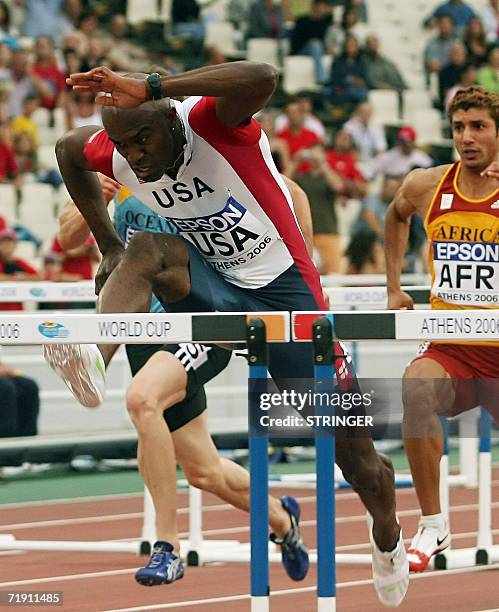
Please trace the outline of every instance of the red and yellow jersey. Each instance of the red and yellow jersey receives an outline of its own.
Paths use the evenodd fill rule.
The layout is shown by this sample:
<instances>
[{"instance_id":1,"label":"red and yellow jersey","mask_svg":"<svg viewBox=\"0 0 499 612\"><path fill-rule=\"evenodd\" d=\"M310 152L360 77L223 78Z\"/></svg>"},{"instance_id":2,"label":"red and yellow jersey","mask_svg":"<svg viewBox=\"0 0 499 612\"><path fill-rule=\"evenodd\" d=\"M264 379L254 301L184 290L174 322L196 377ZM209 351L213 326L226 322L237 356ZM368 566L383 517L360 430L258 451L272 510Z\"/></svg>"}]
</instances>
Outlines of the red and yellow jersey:
<instances>
[{"instance_id":1,"label":"red and yellow jersey","mask_svg":"<svg viewBox=\"0 0 499 612\"><path fill-rule=\"evenodd\" d=\"M499 189L480 200L466 198L456 185L461 166L458 161L450 167L442 178L436 190L425 220L425 227L429 241L429 260L432 279L430 301L432 309L499 309Z\"/></svg>"}]
</instances>

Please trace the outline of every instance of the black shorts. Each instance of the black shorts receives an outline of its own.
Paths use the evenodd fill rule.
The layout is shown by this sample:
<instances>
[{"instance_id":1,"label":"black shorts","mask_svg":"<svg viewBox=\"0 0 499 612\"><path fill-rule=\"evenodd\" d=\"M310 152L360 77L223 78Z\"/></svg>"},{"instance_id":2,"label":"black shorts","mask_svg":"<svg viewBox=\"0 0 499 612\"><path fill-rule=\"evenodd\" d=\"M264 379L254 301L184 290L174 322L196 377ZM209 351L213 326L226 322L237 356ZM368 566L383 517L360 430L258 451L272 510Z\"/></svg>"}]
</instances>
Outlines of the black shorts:
<instances>
[{"instance_id":1,"label":"black shorts","mask_svg":"<svg viewBox=\"0 0 499 612\"><path fill-rule=\"evenodd\" d=\"M206 408L206 398L204 385L212 379L226 367L231 357L231 352L218 346L212 346L188 343L163 345L135 344L126 346L127 355L133 377L143 367L152 355L159 351L166 351L175 355L181 362L187 373L187 390L185 399L165 410L164 417L171 432L179 429L204 412Z\"/></svg>"},{"instance_id":2,"label":"black shorts","mask_svg":"<svg viewBox=\"0 0 499 612\"><path fill-rule=\"evenodd\" d=\"M163 305L168 312L222 312L307 311L318 311L320 307L300 271L294 264L266 286L255 289L248 289L237 286L228 282L205 261L193 245L186 240L188 247L191 290L187 297L177 302ZM269 343L269 371L274 381L281 390L295 388L298 379L313 380L313 350L312 343L307 342ZM348 356L344 368L348 371L344 374L349 378L354 376L351 360Z\"/></svg>"}]
</instances>

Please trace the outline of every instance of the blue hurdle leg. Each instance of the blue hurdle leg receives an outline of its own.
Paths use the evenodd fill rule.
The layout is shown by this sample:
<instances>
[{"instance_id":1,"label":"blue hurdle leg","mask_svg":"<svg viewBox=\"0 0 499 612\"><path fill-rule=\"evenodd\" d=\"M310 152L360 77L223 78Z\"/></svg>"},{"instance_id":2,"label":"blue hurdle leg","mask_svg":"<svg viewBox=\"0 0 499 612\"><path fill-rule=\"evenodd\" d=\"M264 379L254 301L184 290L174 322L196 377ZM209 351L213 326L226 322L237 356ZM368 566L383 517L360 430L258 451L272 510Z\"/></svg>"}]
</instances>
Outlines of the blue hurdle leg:
<instances>
[{"instance_id":1,"label":"blue hurdle leg","mask_svg":"<svg viewBox=\"0 0 499 612\"><path fill-rule=\"evenodd\" d=\"M317 589L318 603L317 612L332 612L336 611L335 506L335 484L334 480L335 446L334 427L328 426L322 422L316 424L315 430L316 446L316 494L317 502L316 509L317 531L317 561L318 583ZM316 393L327 393L330 397L333 392L333 382L334 378L332 328L331 321L323 317L313 323L314 357L314 380ZM322 418L326 416L333 416L334 412L331 406L315 401L314 406L315 416Z\"/></svg>"},{"instance_id":2,"label":"blue hurdle leg","mask_svg":"<svg viewBox=\"0 0 499 612\"><path fill-rule=\"evenodd\" d=\"M249 412L249 446L250 468L250 531L251 553L251 612L269 612L269 581L268 532L268 430L260 425L259 395L265 390L267 379L267 350L265 330L265 325L261 319L253 319L248 322L247 337L249 368L249 390L248 394Z\"/></svg>"}]
</instances>

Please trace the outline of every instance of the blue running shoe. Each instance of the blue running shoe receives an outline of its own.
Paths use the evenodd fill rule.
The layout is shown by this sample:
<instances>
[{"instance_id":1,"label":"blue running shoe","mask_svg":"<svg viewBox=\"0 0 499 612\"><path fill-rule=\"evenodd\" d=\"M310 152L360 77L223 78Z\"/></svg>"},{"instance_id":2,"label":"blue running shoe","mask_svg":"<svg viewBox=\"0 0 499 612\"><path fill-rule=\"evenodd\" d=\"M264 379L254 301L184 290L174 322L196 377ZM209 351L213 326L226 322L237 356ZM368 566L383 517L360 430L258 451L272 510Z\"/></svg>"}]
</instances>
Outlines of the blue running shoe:
<instances>
[{"instance_id":1,"label":"blue running shoe","mask_svg":"<svg viewBox=\"0 0 499 612\"><path fill-rule=\"evenodd\" d=\"M157 541L154 545L150 559L147 565L136 572L135 577L136 581L145 586L152 586L164 584L169 584L184 577L184 566L182 560L173 553L173 547L170 543L163 541Z\"/></svg>"},{"instance_id":2,"label":"blue running shoe","mask_svg":"<svg viewBox=\"0 0 499 612\"><path fill-rule=\"evenodd\" d=\"M281 503L283 507L289 515L291 520L291 528L281 540L274 533L270 534L270 540L275 543L281 546L282 562L285 569L288 575L292 580L299 581L304 579L307 574L309 567L309 562L308 551L301 538L299 529L300 509L299 503L294 497L288 496L281 497Z\"/></svg>"}]
</instances>

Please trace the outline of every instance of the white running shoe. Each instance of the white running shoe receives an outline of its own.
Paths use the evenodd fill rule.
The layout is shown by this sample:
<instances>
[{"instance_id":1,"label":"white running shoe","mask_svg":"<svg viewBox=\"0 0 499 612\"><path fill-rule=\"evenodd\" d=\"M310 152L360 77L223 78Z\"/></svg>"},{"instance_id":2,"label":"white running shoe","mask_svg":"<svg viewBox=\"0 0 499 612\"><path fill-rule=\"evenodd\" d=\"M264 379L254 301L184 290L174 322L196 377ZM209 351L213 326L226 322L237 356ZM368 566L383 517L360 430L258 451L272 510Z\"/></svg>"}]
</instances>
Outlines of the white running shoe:
<instances>
[{"instance_id":1,"label":"white running shoe","mask_svg":"<svg viewBox=\"0 0 499 612\"><path fill-rule=\"evenodd\" d=\"M409 583L409 565L406 554L401 531L396 547L390 552L384 552L380 550L374 540L373 533L373 520L370 514L368 514L368 524L372 553L373 583L379 599L385 606L396 607L401 604L406 594Z\"/></svg>"},{"instance_id":2,"label":"white running shoe","mask_svg":"<svg viewBox=\"0 0 499 612\"><path fill-rule=\"evenodd\" d=\"M422 518L419 523L418 531L414 537L408 550L408 559L411 572L422 572L428 567L431 557L443 551L450 545L451 537L448 527L445 521L441 524L429 524Z\"/></svg>"},{"instance_id":3,"label":"white running shoe","mask_svg":"<svg viewBox=\"0 0 499 612\"><path fill-rule=\"evenodd\" d=\"M99 350L95 344L45 344L43 350L45 359L52 369L61 377L76 399L84 406L91 408L99 407L105 396L105 363Z\"/></svg>"}]
</instances>

